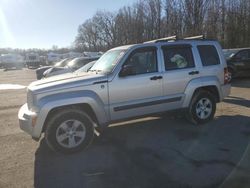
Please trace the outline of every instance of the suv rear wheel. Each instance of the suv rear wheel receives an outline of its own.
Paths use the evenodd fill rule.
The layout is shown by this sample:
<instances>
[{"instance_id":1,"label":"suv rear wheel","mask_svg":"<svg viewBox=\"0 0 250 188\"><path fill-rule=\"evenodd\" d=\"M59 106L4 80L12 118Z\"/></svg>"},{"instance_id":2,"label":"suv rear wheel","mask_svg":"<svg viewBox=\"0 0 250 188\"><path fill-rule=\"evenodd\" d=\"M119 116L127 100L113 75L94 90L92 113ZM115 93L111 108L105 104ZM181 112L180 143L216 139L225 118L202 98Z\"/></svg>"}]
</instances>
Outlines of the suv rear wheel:
<instances>
[{"instance_id":1,"label":"suv rear wheel","mask_svg":"<svg viewBox=\"0 0 250 188\"><path fill-rule=\"evenodd\" d=\"M197 124L203 124L213 119L216 109L216 107L215 96L208 91L202 90L200 91L199 91L194 95L190 104L186 115L188 120L192 123Z\"/></svg>"},{"instance_id":2,"label":"suv rear wheel","mask_svg":"<svg viewBox=\"0 0 250 188\"><path fill-rule=\"evenodd\" d=\"M47 127L45 133L45 139L49 147L54 150L58 152L67 153L73 153L84 149L92 142L94 135L94 124L90 117L84 112L78 109L66 109L59 112L51 118L48 122Z\"/></svg>"}]
</instances>

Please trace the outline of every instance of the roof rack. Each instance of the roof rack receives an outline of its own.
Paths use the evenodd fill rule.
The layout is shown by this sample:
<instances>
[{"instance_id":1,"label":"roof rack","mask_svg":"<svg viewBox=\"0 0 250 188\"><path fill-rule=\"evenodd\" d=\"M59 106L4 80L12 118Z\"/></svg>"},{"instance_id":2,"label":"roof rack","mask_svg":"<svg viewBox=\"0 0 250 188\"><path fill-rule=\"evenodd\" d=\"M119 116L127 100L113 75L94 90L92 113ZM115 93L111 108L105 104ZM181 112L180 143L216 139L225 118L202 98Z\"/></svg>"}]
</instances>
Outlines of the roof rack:
<instances>
[{"instance_id":1,"label":"roof rack","mask_svg":"<svg viewBox=\"0 0 250 188\"><path fill-rule=\"evenodd\" d=\"M175 34L174 36L164 37L166 38L161 38L149 41L143 42L146 43L153 43L162 42L166 42L180 40L204 40L205 38L205 36L203 35L192 36L183 38L184 39L180 38L178 38Z\"/></svg>"},{"instance_id":2,"label":"roof rack","mask_svg":"<svg viewBox=\"0 0 250 188\"><path fill-rule=\"evenodd\" d=\"M205 39L204 35L197 35L199 36L195 36L185 37L184 40L194 40L201 39Z\"/></svg>"},{"instance_id":3,"label":"roof rack","mask_svg":"<svg viewBox=\"0 0 250 188\"><path fill-rule=\"evenodd\" d=\"M153 40L144 42L145 43L154 43L168 41L173 41L177 39L177 36L175 35L173 36L171 36L163 38Z\"/></svg>"}]
</instances>

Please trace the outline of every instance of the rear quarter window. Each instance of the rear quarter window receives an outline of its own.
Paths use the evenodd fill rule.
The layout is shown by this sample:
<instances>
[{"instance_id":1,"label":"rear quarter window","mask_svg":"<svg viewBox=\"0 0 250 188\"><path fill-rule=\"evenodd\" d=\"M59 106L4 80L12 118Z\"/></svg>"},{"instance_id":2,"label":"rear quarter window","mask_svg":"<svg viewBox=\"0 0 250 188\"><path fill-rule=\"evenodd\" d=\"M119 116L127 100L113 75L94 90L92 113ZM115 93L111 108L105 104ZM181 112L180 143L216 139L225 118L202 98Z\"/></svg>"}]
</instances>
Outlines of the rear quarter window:
<instances>
[{"instance_id":1,"label":"rear quarter window","mask_svg":"<svg viewBox=\"0 0 250 188\"><path fill-rule=\"evenodd\" d=\"M216 65L220 64L220 61L218 53L215 47L216 46L210 45L199 45L197 46L201 59L203 67L204 66L209 66Z\"/></svg>"}]
</instances>

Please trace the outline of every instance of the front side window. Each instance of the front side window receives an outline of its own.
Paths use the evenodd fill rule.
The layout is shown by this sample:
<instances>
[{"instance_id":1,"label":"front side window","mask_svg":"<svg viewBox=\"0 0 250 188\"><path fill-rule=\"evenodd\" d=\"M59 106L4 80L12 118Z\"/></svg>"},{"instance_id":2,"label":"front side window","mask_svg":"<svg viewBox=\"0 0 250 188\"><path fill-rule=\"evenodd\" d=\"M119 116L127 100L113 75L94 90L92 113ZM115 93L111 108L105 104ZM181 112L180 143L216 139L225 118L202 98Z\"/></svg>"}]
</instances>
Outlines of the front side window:
<instances>
[{"instance_id":1,"label":"front side window","mask_svg":"<svg viewBox=\"0 0 250 188\"><path fill-rule=\"evenodd\" d=\"M166 71L171 70L181 69L194 67L194 62L191 47L183 46L165 46L167 47L163 47L164 61L165 65L165 69Z\"/></svg>"},{"instance_id":2,"label":"front side window","mask_svg":"<svg viewBox=\"0 0 250 188\"><path fill-rule=\"evenodd\" d=\"M220 62L218 54L216 48L212 45L198 45L197 47L200 55L203 66L207 66L216 65L220 64Z\"/></svg>"},{"instance_id":3,"label":"front side window","mask_svg":"<svg viewBox=\"0 0 250 188\"><path fill-rule=\"evenodd\" d=\"M147 49L147 48L145 49L139 49L133 52L132 53L127 60L123 66L124 66L128 65L133 66L134 71L133 75L143 74L148 73L156 72L158 71L157 64L157 55L156 50L155 48L151 48Z\"/></svg>"}]
</instances>

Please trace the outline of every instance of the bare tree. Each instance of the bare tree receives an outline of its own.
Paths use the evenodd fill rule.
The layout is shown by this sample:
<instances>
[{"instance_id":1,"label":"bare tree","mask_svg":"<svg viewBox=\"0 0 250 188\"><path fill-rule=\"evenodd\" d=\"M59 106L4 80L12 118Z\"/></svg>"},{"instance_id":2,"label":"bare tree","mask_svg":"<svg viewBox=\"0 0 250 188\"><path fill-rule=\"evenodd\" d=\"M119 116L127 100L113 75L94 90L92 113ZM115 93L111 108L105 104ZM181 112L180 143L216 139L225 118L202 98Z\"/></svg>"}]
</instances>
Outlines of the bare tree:
<instances>
[{"instance_id":1,"label":"bare tree","mask_svg":"<svg viewBox=\"0 0 250 188\"><path fill-rule=\"evenodd\" d=\"M208 38L218 39L224 47L229 48L250 46L250 0L144 0L139 0L131 6L126 6L121 8L115 13L113 12L99 11L90 19L81 24L78 29L78 33L75 40L75 45L77 49L102 50L106 50L115 46L127 44L137 43L162 37L173 35L177 35L180 37L204 34Z\"/></svg>"}]
</instances>

